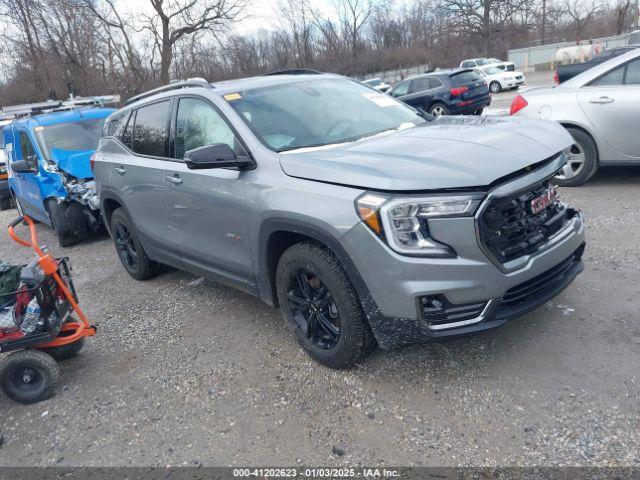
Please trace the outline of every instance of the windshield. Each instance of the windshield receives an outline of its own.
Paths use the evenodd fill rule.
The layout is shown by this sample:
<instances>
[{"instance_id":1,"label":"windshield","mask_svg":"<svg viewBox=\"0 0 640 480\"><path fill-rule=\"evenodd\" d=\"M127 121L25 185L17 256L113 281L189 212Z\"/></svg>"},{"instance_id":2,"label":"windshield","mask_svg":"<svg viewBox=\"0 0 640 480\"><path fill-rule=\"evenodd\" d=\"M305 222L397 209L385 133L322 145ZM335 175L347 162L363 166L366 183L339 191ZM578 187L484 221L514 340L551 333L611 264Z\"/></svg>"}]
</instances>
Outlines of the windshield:
<instances>
[{"instance_id":1,"label":"windshield","mask_svg":"<svg viewBox=\"0 0 640 480\"><path fill-rule=\"evenodd\" d=\"M373 79L370 79L365 81L366 84L372 86L377 86L381 84L381 80L377 78Z\"/></svg>"},{"instance_id":2,"label":"windshield","mask_svg":"<svg viewBox=\"0 0 640 480\"><path fill-rule=\"evenodd\" d=\"M491 74L497 74L502 73L504 72L500 69L496 67L491 67L487 69L486 68L486 73Z\"/></svg>"},{"instance_id":3,"label":"windshield","mask_svg":"<svg viewBox=\"0 0 640 480\"><path fill-rule=\"evenodd\" d=\"M76 151L96 150L106 118L100 118L98 119L90 119L69 123L64 123L37 128L36 133L44 155L46 159L51 159L51 152L55 150Z\"/></svg>"},{"instance_id":4,"label":"windshield","mask_svg":"<svg viewBox=\"0 0 640 480\"><path fill-rule=\"evenodd\" d=\"M479 59L478 58L477 63L480 66L484 66L493 63L486 59Z\"/></svg>"},{"instance_id":5,"label":"windshield","mask_svg":"<svg viewBox=\"0 0 640 480\"><path fill-rule=\"evenodd\" d=\"M278 152L300 148L321 146L356 140L389 130L410 127L425 121L411 109L386 94L376 92L354 81L336 78L303 81L255 89L224 95L227 101L252 129L265 145Z\"/></svg>"}]
</instances>

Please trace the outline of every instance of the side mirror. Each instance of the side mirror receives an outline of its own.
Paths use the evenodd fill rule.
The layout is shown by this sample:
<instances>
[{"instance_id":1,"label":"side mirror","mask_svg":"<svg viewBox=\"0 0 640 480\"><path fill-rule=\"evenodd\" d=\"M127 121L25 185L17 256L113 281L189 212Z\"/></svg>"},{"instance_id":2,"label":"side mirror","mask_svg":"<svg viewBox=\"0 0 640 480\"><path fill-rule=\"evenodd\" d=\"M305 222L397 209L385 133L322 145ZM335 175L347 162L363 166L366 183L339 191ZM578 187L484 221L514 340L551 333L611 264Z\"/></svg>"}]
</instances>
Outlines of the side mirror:
<instances>
[{"instance_id":1,"label":"side mirror","mask_svg":"<svg viewBox=\"0 0 640 480\"><path fill-rule=\"evenodd\" d=\"M17 160L19 161L12 162L11 165L11 169L13 172L20 173L31 173L35 171L27 160Z\"/></svg>"},{"instance_id":2,"label":"side mirror","mask_svg":"<svg viewBox=\"0 0 640 480\"><path fill-rule=\"evenodd\" d=\"M237 156L228 144L218 143L201 147L187 151L184 157L186 165L190 169L229 168L233 168L241 170L252 166L252 160L245 156Z\"/></svg>"}]
</instances>

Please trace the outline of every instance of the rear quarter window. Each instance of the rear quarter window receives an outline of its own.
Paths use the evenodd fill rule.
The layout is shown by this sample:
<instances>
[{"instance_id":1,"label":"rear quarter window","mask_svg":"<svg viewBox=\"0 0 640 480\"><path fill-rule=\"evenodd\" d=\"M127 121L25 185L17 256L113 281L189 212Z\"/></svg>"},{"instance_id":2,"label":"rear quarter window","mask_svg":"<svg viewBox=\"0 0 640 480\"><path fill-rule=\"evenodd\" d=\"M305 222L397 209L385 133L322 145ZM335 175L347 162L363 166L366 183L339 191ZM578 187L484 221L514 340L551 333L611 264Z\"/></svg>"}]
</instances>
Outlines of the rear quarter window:
<instances>
[{"instance_id":1,"label":"rear quarter window","mask_svg":"<svg viewBox=\"0 0 640 480\"><path fill-rule=\"evenodd\" d=\"M450 76L451 85L454 87L462 86L477 82L481 80L480 75L472 71L464 71L466 72L457 73Z\"/></svg>"}]
</instances>

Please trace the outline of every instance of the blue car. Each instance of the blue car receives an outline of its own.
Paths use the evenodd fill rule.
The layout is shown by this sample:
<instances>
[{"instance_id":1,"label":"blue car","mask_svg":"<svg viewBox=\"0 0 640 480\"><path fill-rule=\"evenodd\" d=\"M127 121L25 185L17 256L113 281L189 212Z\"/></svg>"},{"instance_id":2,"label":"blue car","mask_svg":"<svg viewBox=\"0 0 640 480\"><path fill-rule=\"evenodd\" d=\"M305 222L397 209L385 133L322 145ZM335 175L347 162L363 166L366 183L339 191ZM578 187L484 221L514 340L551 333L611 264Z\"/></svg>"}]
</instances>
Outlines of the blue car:
<instances>
[{"instance_id":1,"label":"blue car","mask_svg":"<svg viewBox=\"0 0 640 480\"><path fill-rule=\"evenodd\" d=\"M103 107L104 102L90 99L62 102L53 102L6 108L2 112L15 112L16 118L3 129L4 150L8 161L9 187L19 211L55 229L61 246L68 246L78 242L89 233L100 229L102 224L90 160L99 142L105 120L115 109Z\"/></svg>"},{"instance_id":2,"label":"blue car","mask_svg":"<svg viewBox=\"0 0 640 480\"><path fill-rule=\"evenodd\" d=\"M388 93L394 97L415 108L420 108L435 116L446 115L462 115L471 114L480 115L485 107L491 104L491 95L488 87L481 75L471 69L462 69L458 70L443 70L413 77L403 81L394 86Z\"/></svg>"}]
</instances>

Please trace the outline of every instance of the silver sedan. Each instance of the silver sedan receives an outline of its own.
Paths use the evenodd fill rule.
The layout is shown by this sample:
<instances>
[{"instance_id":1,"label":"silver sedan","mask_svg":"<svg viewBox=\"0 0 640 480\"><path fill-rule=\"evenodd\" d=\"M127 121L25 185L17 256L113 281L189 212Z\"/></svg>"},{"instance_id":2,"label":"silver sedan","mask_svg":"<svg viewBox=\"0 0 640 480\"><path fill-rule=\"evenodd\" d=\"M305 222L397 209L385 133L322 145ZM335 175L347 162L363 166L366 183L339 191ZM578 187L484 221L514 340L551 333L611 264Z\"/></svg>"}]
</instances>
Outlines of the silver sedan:
<instances>
[{"instance_id":1,"label":"silver sedan","mask_svg":"<svg viewBox=\"0 0 640 480\"><path fill-rule=\"evenodd\" d=\"M598 65L555 87L541 87L529 89L516 97L511 105L511 114L557 121L567 128L576 142L571 150L567 164L557 177L559 185L577 186L590 179L600 165L619 165L640 164L640 49L636 49Z\"/></svg>"}]
</instances>

